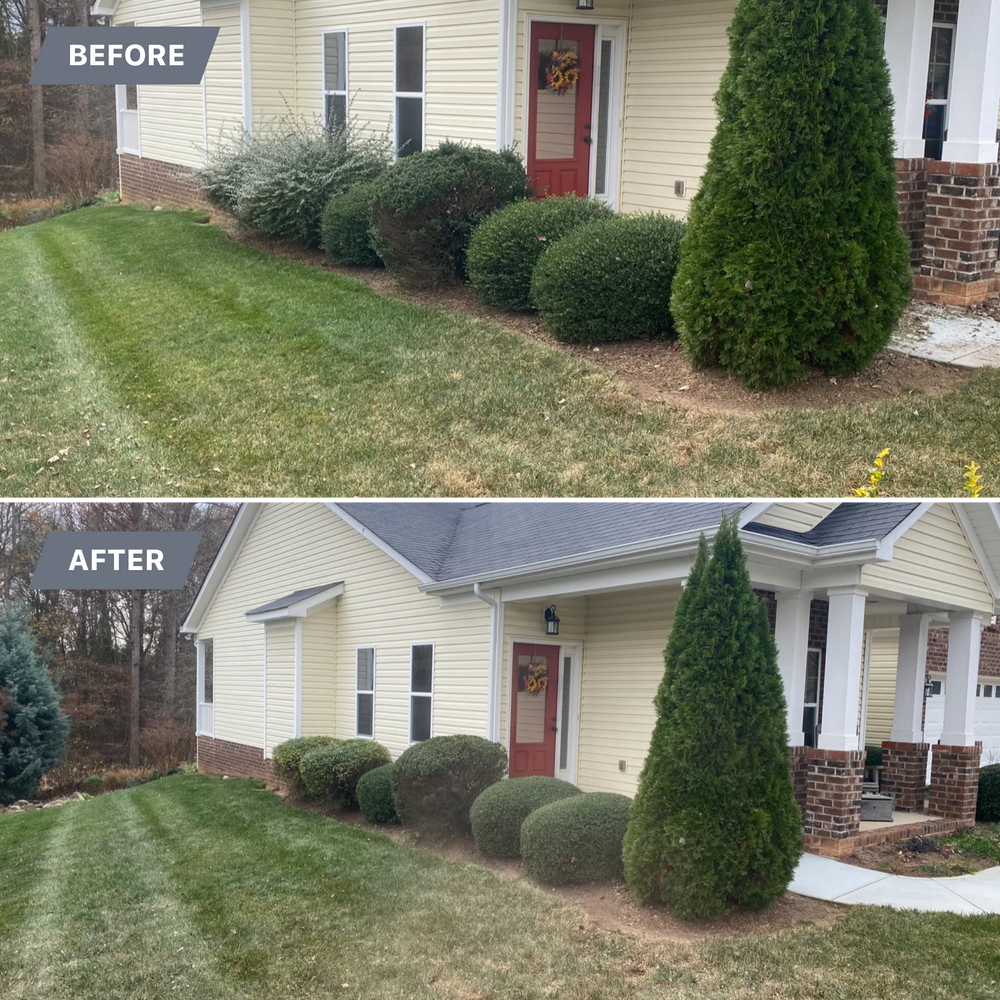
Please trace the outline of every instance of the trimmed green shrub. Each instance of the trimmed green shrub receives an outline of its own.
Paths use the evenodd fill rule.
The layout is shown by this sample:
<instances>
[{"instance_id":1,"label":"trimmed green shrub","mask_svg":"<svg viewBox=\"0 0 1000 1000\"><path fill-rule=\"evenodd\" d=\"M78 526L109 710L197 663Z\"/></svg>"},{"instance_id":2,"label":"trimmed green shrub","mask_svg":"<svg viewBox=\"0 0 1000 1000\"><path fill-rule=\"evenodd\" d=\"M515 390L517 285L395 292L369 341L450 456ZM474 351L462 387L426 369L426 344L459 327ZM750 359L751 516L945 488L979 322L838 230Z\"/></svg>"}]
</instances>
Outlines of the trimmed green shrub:
<instances>
[{"instance_id":1,"label":"trimmed green shrub","mask_svg":"<svg viewBox=\"0 0 1000 1000\"><path fill-rule=\"evenodd\" d=\"M370 821L380 823L393 823L398 822L395 797L395 765L385 764L365 773L357 783L356 795L360 811Z\"/></svg>"},{"instance_id":2,"label":"trimmed green shrub","mask_svg":"<svg viewBox=\"0 0 1000 1000\"><path fill-rule=\"evenodd\" d=\"M475 800L470 810L471 831L478 849L484 855L500 857L520 857L521 826L525 818L543 805L582 793L577 787L568 782L549 777L526 777L501 781L485 789Z\"/></svg>"},{"instance_id":3,"label":"trimmed green shrub","mask_svg":"<svg viewBox=\"0 0 1000 1000\"><path fill-rule=\"evenodd\" d=\"M979 777L976 819L982 822L1000 822L1000 764L990 764L981 768Z\"/></svg>"},{"instance_id":4,"label":"trimmed green shrub","mask_svg":"<svg viewBox=\"0 0 1000 1000\"><path fill-rule=\"evenodd\" d=\"M606 203L573 195L518 201L491 214L478 225L472 233L467 256L469 282L483 303L512 311L531 312L534 307L531 297L531 278L539 258L561 238L584 223L612 217L614 213Z\"/></svg>"},{"instance_id":5,"label":"trimmed green shrub","mask_svg":"<svg viewBox=\"0 0 1000 1000\"><path fill-rule=\"evenodd\" d=\"M866 755L866 767L870 768L882 766L883 760L883 748L879 745L870 745L865 747Z\"/></svg>"},{"instance_id":6,"label":"trimmed green shrub","mask_svg":"<svg viewBox=\"0 0 1000 1000\"><path fill-rule=\"evenodd\" d=\"M374 182L366 182L352 186L346 193L334 197L328 202L323 215L321 245L331 263L346 265L381 266L382 262L372 245L372 207L374 195Z\"/></svg>"},{"instance_id":7,"label":"trimmed green shrub","mask_svg":"<svg viewBox=\"0 0 1000 1000\"><path fill-rule=\"evenodd\" d=\"M20 799L32 799L42 775L56 766L65 751L69 728L68 720L61 710L59 694L47 670L47 657L36 652L36 639L29 625L25 608L9 603L0 613L0 805L10 804Z\"/></svg>"},{"instance_id":8,"label":"trimmed green shrub","mask_svg":"<svg viewBox=\"0 0 1000 1000\"><path fill-rule=\"evenodd\" d=\"M657 719L639 783L623 851L628 882L643 902L662 906L684 919L717 917L733 906L751 910L765 909L786 891L802 852L802 821L791 783L785 699L765 602L753 591L739 534L737 516L725 516L714 542L710 561L704 534L677 609L665 654L665 672L655 699Z\"/></svg>"},{"instance_id":9,"label":"trimmed green shrub","mask_svg":"<svg viewBox=\"0 0 1000 1000\"><path fill-rule=\"evenodd\" d=\"M342 807L358 808L357 787L360 779L366 774L391 762L391 756L384 746L370 739L353 739L344 742L333 750L335 761L335 781L334 798Z\"/></svg>"},{"instance_id":10,"label":"trimmed green shrub","mask_svg":"<svg viewBox=\"0 0 1000 1000\"><path fill-rule=\"evenodd\" d=\"M525 819L521 828L520 848L525 870L536 881L550 885L576 884L620 880L623 876L622 846L629 820L631 801L628 797L612 793L594 792L564 798L541 807L533 812Z\"/></svg>"},{"instance_id":11,"label":"trimmed green shrub","mask_svg":"<svg viewBox=\"0 0 1000 1000\"><path fill-rule=\"evenodd\" d=\"M210 203L231 213L244 225L264 235L281 240L301 240L313 247L320 244L322 215L330 199L341 194L357 183L373 180L385 171L392 156L387 136L367 135L349 127L336 131L288 119L259 127L252 138L246 135L219 143L209 154L207 165L200 173L201 187Z\"/></svg>"},{"instance_id":12,"label":"trimmed green shrub","mask_svg":"<svg viewBox=\"0 0 1000 1000\"><path fill-rule=\"evenodd\" d=\"M473 229L491 212L512 202L529 197L530 190L521 160L511 149L499 152L446 141L436 148L399 159L375 184L373 211L373 245L390 271L406 284L420 288L463 281L466 273L466 253Z\"/></svg>"},{"instance_id":13,"label":"trimmed green shrub","mask_svg":"<svg viewBox=\"0 0 1000 1000\"><path fill-rule=\"evenodd\" d=\"M484 789L501 780L507 772L507 753L501 745L473 735L437 736L413 745L403 752L396 762L396 808L402 823L433 835L445 836L468 833L470 829L469 811L474 801Z\"/></svg>"},{"instance_id":14,"label":"trimmed green shrub","mask_svg":"<svg viewBox=\"0 0 1000 1000\"><path fill-rule=\"evenodd\" d=\"M103 784L103 777L98 774L86 776L81 783L81 791L91 794L97 794L102 790Z\"/></svg>"},{"instance_id":15,"label":"trimmed green shrub","mask_svg":"<svg viewBox=\"0 0 1000 1000\"><path fill-rule=\"evenodd\" d=\"M289 740L274 747L272 754L272 765L275 776L288 782L298 794L305 793L305 787L300 774L300 766L305 755L313 749L334 747L343 741L327 736L308 736Z\"/></svg>"},{"instance_id":16,"label":"trimmed green shrub","mask_svg":"<svg viewBox=\"0 0 1000 1000\"><path fill-rule=\"evenodd\" d=\"M664 215L646 214L611 218L580 225L558 242L540 258L532 276L531 296L547 328L559 339L568 342L619 341L643 336L666 337L675 334L669 306L672 284L677 267L685 223Z\"/></svg>"},{"instance_id":17,"label":"trimmed green shrub","mask_svg":"<svg viewBox=\"0 0 1000 1000\"><path fill-rule=\"evenodd\" d=\"M304 795L315 802L332 803L335 798L337 783L338 744L316 747L307 751L302 757L299 766L299 779Z\"/></svg>"},{"instance_id":18,"label":"trimmed green shrub","mask_svg":"<svg viewBox=\"0 0 1000 1000\"><path fill-rule=\"evenodd\" d=\"M716 98L719 123L699 189L692 202L688 227L672 307L686 355L696 367L721 365L754 390L788 384L818 368L834 376L863 369L888 341L907 302L910 284L909 242L899 225L893 140L892 101L879 12L870 0L740 0L729 29L731 57Z\"/></svg>"}]
</instances>

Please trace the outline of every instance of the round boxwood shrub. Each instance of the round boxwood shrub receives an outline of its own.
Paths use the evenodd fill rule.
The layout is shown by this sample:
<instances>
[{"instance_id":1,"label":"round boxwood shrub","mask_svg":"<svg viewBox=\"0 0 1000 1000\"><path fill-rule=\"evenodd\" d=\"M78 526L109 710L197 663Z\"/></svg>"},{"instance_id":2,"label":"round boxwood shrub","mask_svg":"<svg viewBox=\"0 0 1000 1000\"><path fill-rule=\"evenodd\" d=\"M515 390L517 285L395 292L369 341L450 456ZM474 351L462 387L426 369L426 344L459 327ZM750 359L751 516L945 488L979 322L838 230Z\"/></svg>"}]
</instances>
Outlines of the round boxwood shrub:
<instances>
[{"instance_id":1,"label":"round boxwood shrub","mask_svg":"<svg viewBox=\"0 0 1000 1000\"><path fill-rule=\"evenodd\" d=\"M435 737L409 747L396 762L396 808L402 823L433 835L444 836L467 833L470 829L469 809L481 792L502 779L507 771L507 753L501 745L471 734Z\"/></svg>"},{"instance_id":2,"label":"round boxwood shrub","mask_svg":"<svg viewBox=\"0 0 1000 1000\"><path fill-rule=\"evenodd\" d=\"M526 817L543 805L582 793L571 783L550 777L525 777L498 782L482 792L473 803L470 812L472 834L479 851L487 856L506 857L520 857L521 826Z\"/></svg>"},{"instance_id":3,"label":"round boxwood shrub","mask_svg":"<svg viewBox=\"0 0 1000 1000\"><path fill-rule=\"evenodd\" d=\"M983 822L1000 822L1000 764L991 764L981 768L979 778L977 808L976 819Z\"/></svg>"},{"instance_id":4,"label":"round boxwood shrub","mask_svg":"<svg viewBox=\"0 0 1000 1000\"><path fill-rule=\"evenodd\" d=\"M85 777L81 783L81 791L94 795L101 792L103 788L103 777L98 774L93 774Z\"/></svg>"},{"instance_id":5,"label":"round boxwood shrub","mask_svg":"<svg viewBox=\"0 0 1000 1000\"><path fill-rule=\"evenodd\" d=\"M369 266L381 266L382 262L372 245L372 206L374 194L374 183L367 182L355 185L346 192L331 199L327 204L323 215L321 244L329 260L335 264Z\"/></svg>"},{"instance_id":6,"label":"round boxwood shrub","mask_svg":"<svg viewBox=\"0 0 1000 1000\"><path fill-rule=\"evenodd\" d=\"M326 748L336 745L342 741L326 736L308 736L289 740L274 747L272 754L272 763L275 776L291 784L294 790L300 794L304 793L305 789L300 772L300 765L305 755L313 749Z\"/></svg>"},{"instance_id":7,"label":"round boxwood shrub","mask_svg":"<svg viewBox=\"0 0 1000 1000\"><path fill-rule=\"evenodd\" d=\"M383 823L398 823L395 795L395 765L390 762L367 772L358 781L356 794L359 807L363 815L372 822Z\"/></svg>"},{"instance_id":8,"label":"round boxwood shrub","mask_svg":"<svg viewBox=\"0 0 1000 1000\"><path fill-rule=\"evenodd\" d=\"M568 195L537 200L520 201L492 213L473 231L467 255L469 282L483 303L512 311L532 311L531 288L532 275L539 258L562 237L584 223L614 216L608 204L596 200Z\"/></svg>"},{"instance_id":9,"label":"round boxwood shrub","mask_svg":"<svg viewBox=\"0 0 1000 1000\"><path fill-rule=\"evenodd\" d=\"M380 744L370 739L351 739L333 749L335 786L333 790L333 798L344 808L358 808L357 789L360 778L373 770L391 763L391 757L388 750Z\"/></svg>"},{"instance_id":10,"label":"round boxwood shrub","mask_svg":"<svg viewBox=\"0 0 1000 1000\"><path fill-rule=\"evenodd\" d=\"M628 797L612 793L593 792L565 798L541 807L526 817L521 828L521 853L526 872L538 882L551 885L575 884L619 880L624 877L622 850L624 838L628 824L631 801Z\"/></svg>"},{"instance_id":11,"label":"round boxwood shrub","mask_svg":"<svg viewBox=\"0 0 1000 1000\"><path fill-rule=\"evenodd\" d=\"M385 264L402 282L418 288L461 281L466 275L466 253L472 231L486 215L501 207L529 196L530 191L521 159L510 149L500 152L446 141L437 148L401 158L375 182L373 209L373 244Z\"/></svg>"},{"instance_id":12,"label":"round boxwood shrub","mask_svg":"<svg viewBox=\"0 0 1000 1000\"><path fill-rule=\"evenodd\" d=\"M611 217L578 226L541 256L532 276L531 296L547 328L560 340L577 343L625 340L641 336L664 337L675 335L670 306L672 283L678 264L685 223L660 214Z\"/></svg>"}]
</instances>

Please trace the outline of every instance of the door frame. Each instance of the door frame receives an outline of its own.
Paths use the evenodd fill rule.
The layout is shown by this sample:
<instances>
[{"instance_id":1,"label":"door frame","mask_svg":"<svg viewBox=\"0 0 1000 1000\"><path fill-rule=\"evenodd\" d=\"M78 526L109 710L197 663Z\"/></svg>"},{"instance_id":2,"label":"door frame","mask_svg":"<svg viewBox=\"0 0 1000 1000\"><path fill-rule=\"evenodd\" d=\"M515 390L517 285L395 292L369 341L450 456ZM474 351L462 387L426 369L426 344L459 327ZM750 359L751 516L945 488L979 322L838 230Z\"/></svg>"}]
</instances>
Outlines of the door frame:
<instances>
[{"instance_id":1,"label":"door frame","mask_svg":"<svg viewBox=\"0 0 1000 1000\"><path fill-rule=\"evenodd\" d=\"M506 651L505 691L506 707L506 736L504 745L509 755L512 742L512 701L514 670L514 644L542 645L558 648L557 715L555 743L554 777L576 784L579 754L579 725L582 659L582 644L578 642L560 642L559 637L514 635L507 638ZM559 767L559 750L563 733L562 710L563 699L568 695L570 699L569 707L567 755L567 766L564 770ZM568 655L572 658L572 677L568 692L564 682L564 660Z\"/></svg>"},{"instance_id":2,"label":"door frame","mask_svg":"<svg viewBox=\"0 0 1000 1000\"><path fill-rule=\"evenodd\" d=\"M610 81L607 177L605 195L595 195L597 142L590 144L589 186L588 195L607 202L613 209L618 207L621 180L622 132L624 105L627 22L621 18L605 18L555 14L551 13L527 13L524 25L524 41L522 49L515 57L521 60L523 86L522 101L522 126L520 140L523 161L526 165L530 130L529 67L532 63L531 42L534 23L585 24L595 26L594 80L591 121L596 121L600 89L598 83L600 78L602 41L609 40L613 42L612 65ZM512 86L517 78L515 73L510 76Z\"/></svg>"}]
</instances>

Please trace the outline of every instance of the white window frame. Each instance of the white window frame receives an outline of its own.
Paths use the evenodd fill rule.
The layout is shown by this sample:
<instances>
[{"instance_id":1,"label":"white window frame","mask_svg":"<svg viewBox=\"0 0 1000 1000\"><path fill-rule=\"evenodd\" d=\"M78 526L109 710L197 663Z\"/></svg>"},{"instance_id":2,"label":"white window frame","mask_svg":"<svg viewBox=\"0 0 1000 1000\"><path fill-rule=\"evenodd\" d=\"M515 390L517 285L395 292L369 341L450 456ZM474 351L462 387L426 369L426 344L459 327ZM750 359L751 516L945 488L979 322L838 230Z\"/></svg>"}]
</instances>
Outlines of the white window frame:
<instances>
[{"instance_id":1,"label":"white window frame","mask_svg":"<svg viewBox=\"0 0 1000 1000\"><path fill-rule=\"evenodd\" d=\"M945 107L944 116L944 122L942 134L942 142L946 142L949 129L951 106L951 95L953 87L953 79L955 68L955 56L957 37L957 24L951 24L944 22L932 21L932 28L947 29L951 30L951 37L952 41L949 66L950 67L949 78L948 97L943 99L929 99L924 102L928 106L941 106ZM930 53L929 51L927 71L930 69Z\"/></svg>"},{"instance_id":2,"label":"white window frame","mask_svg":"<svg viewBox=\"0 0 1000 1000\"><path fill-rule=\"evenodd\" d=\"M322 94L322 115L324 128L328 128L329 124L327 116L327 96L344 96L345 106L345 126L348 119L349 109L349 64L349 49L350 41L348 28L332 28L323 30L321 34L321 80L323 89ZM326 86L326 41L327 35L343 34L344 38L344 80L345 86L343 91L335 89L329 91Z\"/></svg>"},{"instance_id":3,"label":"white window frame","mask_svg":"<svg viewBox=\"0 0 1000 1000\"><path fill-rule=\"evenodd\" d=\"M430 700L430 719L428 739L432 738L434 734L434 723L433 708L434 686L436 666L436 643L432 641L419 641L410 643L410 651L409 678L408 685L409 689L408 712L408 743L412 744L424 741L413 739L413 697L426 698ZM413 681L413 662L414 648L429 646L431 650L431 692L414 692L412 685Z\"/></svg>"},{"instance_id":4,"label":"white window frame","mask_svg":"<svg viewBox=\"0 0 1000 1000\"><path fill-rule=\"evenodd\" d=\"M580 698L582 675L582 647L578 644L563 644L559 646L558 701L555 764L555 776L573 784L577 782L578 763ZM564 706L568 709L567 725L565 734L567 741L567 763L565 768L561 768L561 745L564 732L563 726ZM568 686L565 679L565 659L571 660L571 677ZM513 662L513 646L511 646L511 662Z\"/></svg>"},{"instance_id":5,"label":"white window frame","mask_svg":"<svg viewBox=\"0 0 1000 1000\"><path fill-rule=\"evenodd\" d=\"M817 743L820 735L820 719L819 708L822 698L822 689L824 669L824 661L825 651L823 647L813 646L807 646L807 669L808 667L808 655L816 652L818 659L817 686L816 694L817 698L815 702L805 702L803 699L803 712L809 708L815 708L816 712L816 724L814 733Z\"/></svg>"},{"instance_id":6,"label":"white window frame","mask_svg":"<svg viewBox=\"0 0 1000 1000\"><path fill-rule=\"evenodd\" d=\"M215 661L214 638L198 639L196 643L196 668L197 672L196 689L196 735L214 737L214 699L215 677ZM208 643L212 643L213 653L212 661L213 693L213 698L211 702L205 701L206 661L206 648Z\"/></svg>"},{"instance_id":7,"label":"white window frame","mask_svg":"<svg viewBox=\"0 0 1000 1000\"><path fill-rule=\"evenodd\" d=\"M419 98L421 102L421 152L427 148L426 114L427 102L426 98L427 64L427 21L396 23L393 28L393 128L394 134L393 139L394 155L398 160L399 152L399 125L398 98ZM422 31L422 55L421 78L422 90L419 92L399 91L397 78L398 66L397 52L398 44L398 33L399 29L420 27Z\"/></svg>"},{"instance_id":8,"label":"white window frame","mask_svg":"<svg viewBox=\"0 0 1000 1000\"><path fill-rule=\"evenodd\" d=\"M375 677L377 653L375 644L364 644L355 647L355 660L354 664L355 680L355 738L375 740ZM362 689L358 687L358 655L363 650L370 650L372 659L371 682L371 689ZM361 694L367 694L371 696L371 733L361 734L359 727L359 720L358 699Z\"/></svg>"}]
</instances>

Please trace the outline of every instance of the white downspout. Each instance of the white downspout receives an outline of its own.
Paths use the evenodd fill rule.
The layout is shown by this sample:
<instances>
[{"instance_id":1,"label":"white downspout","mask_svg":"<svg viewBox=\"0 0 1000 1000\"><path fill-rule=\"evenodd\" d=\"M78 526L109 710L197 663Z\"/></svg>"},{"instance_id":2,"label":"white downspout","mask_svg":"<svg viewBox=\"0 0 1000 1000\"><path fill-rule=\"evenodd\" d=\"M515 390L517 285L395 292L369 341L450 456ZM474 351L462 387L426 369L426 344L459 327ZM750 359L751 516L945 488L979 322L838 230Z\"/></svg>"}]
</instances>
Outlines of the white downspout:
<instances>
[{"instance_id":1,"label":"white downspout","mask_svg":"<svg viewBox=\"0 0 1000 1000\"><path fill-rule=\"evenodd\" d=\"M487 739L500 742L500 716L502 669L503 619L503 603L488 595L482 591L481 586L478 582L473 585L474 595L489 606L491 610L490 625L488 686L487 693Z\"/></svg>"}]
</instances>

